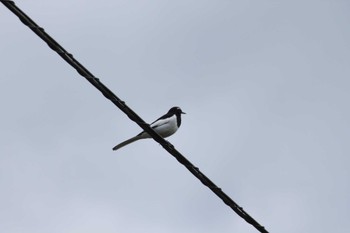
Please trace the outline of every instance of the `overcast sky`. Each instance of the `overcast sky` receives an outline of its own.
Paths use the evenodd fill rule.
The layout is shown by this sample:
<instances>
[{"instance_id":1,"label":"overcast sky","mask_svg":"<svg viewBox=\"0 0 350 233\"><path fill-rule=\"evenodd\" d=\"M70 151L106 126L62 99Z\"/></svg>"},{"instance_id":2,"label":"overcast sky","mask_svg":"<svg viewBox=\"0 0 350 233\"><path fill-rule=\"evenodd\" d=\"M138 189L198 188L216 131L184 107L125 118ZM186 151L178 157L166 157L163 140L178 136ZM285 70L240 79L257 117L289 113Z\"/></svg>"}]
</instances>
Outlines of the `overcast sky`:
<instances>
[{"instance_id":1,"label":"overcast sky","mask_svg":"<svg viewBox=\"0 0 350 233\"><path fill-rule=\"evenodd\" d=\"M175 1L107 0L94 1L72 0L16 0L17 5L145 120L150 123L174 106L179 106L186 112L180 130L168 140L215 183L270 232L294 233L298 232L343 233L349 230L350 202L349 111L350 87L350 2L346 0L297 0L291 1L261 0L179 0ZM116 144L139 133L141 129L105 98L0 3L0 104L1 108L0 137L0 230L7 233L34 233L121 232L125 233L202 232L258 232L236 214L153 140L139 141L115 152L111 150Z\"/></svg>"}]
</instances>

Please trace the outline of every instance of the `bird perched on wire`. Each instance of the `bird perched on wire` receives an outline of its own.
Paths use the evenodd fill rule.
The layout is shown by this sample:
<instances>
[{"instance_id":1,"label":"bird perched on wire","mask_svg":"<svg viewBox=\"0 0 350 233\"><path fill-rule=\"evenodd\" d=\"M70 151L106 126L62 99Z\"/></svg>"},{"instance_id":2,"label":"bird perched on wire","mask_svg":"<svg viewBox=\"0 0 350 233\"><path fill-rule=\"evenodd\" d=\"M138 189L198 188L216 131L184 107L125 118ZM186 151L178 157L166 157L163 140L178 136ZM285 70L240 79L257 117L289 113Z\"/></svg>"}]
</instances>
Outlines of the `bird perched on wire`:
<instances>
[{"instance_id":1,"label":"bird perched on wire","mask_svg":"<svg viewBox=\"0 0 350 233\"><path fill-rule=\"evenodd\" d=\"M175 133L177 131L181 124L181 114L186 114L178 107L172 107L166 114L162 116L152 123L151 123L150 127L161 136L164 138L168 137ZM151 138L149 134L144 131L139 134L117 145L113 148L113 150L117 150L129 144L138 140L147 138Z\"/></svg>"}]
</instances>

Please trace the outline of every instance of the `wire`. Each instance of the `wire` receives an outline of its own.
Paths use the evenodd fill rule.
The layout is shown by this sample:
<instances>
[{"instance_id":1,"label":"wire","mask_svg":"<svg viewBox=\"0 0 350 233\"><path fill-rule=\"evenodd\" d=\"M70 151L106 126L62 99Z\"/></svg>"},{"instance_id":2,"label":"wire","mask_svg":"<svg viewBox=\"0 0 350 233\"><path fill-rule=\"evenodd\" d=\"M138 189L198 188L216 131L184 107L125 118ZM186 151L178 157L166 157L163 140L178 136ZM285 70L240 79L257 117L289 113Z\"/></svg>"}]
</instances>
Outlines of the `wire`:
<instances>
[{"instance_id":1,"label":"wire","mask_svg":"<svg viewBox=\"0 0 350 233\"><path fill-rule=\"evenodd\" d=\"M137 124L145 131L166 150L173 156L183 165L206 186L210 189L227 205L247 222L253 226L259 231L263 233L268 233L268 231L247 213L236 203L197 168L178 151L175 148L172 144L165 140L160 136L142 119L139 116L111 91L96 77L73 57L73 55L69 53L49 35L21 10L15 5L14 1L8 0L0 0L9 10L19 17L19 19L43 40L47 43L50 48L56 52L82 76L102 93L107 98L112 102L132 120Z\"/></svg>"}]
</instances>

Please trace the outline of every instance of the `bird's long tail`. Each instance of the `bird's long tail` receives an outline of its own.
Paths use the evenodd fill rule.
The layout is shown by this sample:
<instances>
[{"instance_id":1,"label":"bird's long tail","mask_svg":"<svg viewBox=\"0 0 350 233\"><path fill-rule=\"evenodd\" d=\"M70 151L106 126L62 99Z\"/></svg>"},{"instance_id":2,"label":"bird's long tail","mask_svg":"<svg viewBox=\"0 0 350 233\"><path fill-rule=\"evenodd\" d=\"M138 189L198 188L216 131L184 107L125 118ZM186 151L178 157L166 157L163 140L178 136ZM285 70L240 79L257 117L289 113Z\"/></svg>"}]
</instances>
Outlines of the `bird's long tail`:
<instances>
[{"instance_id":1,"label":"bird's long tail","mask_svg":"<svg viewBox=\"0 0 350 233\"><path fill-rule=\"evenodd\" d=\"M127 140L119 144L114 147L113 148L114 151L119 149L131 143L141 139L145 138L145 136L140 134Z\"/></svg>"}]
</instances>

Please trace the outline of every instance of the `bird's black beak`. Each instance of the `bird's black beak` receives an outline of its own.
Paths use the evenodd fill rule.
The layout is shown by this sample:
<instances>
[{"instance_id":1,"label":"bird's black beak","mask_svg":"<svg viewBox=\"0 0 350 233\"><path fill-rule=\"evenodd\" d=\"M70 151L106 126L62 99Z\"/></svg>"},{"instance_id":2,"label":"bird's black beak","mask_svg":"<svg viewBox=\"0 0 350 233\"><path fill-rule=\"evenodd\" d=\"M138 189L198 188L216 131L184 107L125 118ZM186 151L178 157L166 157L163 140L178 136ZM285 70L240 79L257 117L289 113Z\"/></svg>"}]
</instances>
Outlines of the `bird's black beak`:
<instances>
[{"instance_id":1,"label":"bird's black beak","mask_svg":"<svg viewBox=\"0 0 350 233\"><path fill-rule=\"evenodd\" d=\"M181 112L181 114L187 114L185 112Z\"/></svg>"}]
</instances>

